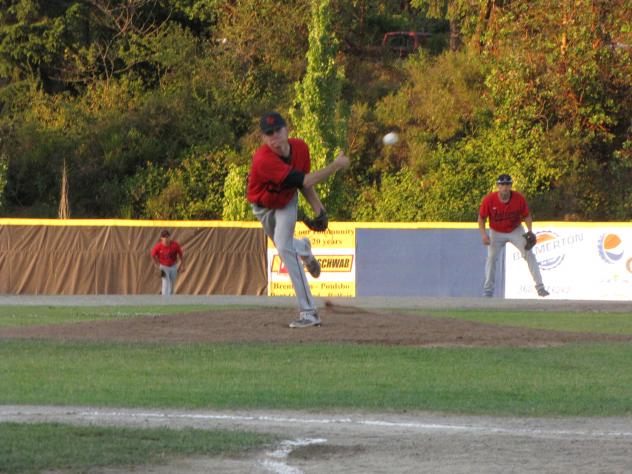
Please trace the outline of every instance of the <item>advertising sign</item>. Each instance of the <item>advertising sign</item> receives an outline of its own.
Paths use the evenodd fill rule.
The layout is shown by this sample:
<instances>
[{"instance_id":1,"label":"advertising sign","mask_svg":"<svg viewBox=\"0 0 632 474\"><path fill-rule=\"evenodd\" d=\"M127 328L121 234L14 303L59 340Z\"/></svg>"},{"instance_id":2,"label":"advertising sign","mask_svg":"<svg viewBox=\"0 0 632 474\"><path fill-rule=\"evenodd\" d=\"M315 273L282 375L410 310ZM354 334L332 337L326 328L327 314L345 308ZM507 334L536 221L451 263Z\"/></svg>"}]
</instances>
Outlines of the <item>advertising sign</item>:
<instances>
[{"instance_id":1,"label":"advertising sign","mask_svg":"<svg viewBox=\"0 0 632 474\"><path fill-rule=\"evenodd\" d=\"M539 265L545 287L552 294L547 298L558 299L581 300L632 300L632 226L602 224L598 226L552 226L544 230L536 231L537 243L533 250ZM517 249L508 243L505 255L505 297L523 299L538 298L526 262Z\"/></svg>"},{"instance_id":2,"label":"advertising sign","mask_svg":"<svg viewBox=\"0 0 632 474\"><path fill-rule=\"evenodd\" d=\"M301 223L297 223L295 235L297 239L309 237L312 247L312 252L321 264L321 274L316 280L306 273L311 291L314 296L327 297L339 296L348 297L355 297L355 271L356 267L355 256L355 227L345 223L330 223L327 232L312 232ZM273 296L294 296L294 292L289 275L272 241L268 238L268 295Z\"/></svg>"}]
</instances>

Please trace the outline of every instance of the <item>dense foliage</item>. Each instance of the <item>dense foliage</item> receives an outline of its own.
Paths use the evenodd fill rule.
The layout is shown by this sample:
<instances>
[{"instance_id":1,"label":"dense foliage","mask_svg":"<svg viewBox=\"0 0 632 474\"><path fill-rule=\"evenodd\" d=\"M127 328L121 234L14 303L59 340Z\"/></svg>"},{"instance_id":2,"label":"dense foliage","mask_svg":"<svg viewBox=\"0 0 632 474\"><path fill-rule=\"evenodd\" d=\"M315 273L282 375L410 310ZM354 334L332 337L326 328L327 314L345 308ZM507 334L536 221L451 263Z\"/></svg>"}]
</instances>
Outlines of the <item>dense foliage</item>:
<instances>
[{"instance_id":1,"label":"dense foliage","mask_svg":"<svg viewBox=\"0 0 632 474\"><path fill-rule=\"evenodd\" d=\"M333 18L330 0L319 0L315 5L309 27L309 47L307 53L307 65L304 77L296 86L295 100L290 113L296 133L308 142L310 146L311 164L314 169L320 169L324 167L342 144L344 137L344 125L337 115L337 106L340 102L343 77L343 73L336 65L335 60L337 45L332 29ZM332 185L333 177L320 185L319 190L320 197L327 208L332 206L336 189Z\"/></svg>"},{"instance_id":2,"label":"dense foliage","mask_svg":"<svg viewBox=\"0 0 632 474\"><path fill-rule=\"evenodd\" d=\"M310 143L317 169L333 158L337 147L345 148L352 159L351 171L320 187L330 215L340 219L373 220L475 220L478 204L500 171L512 173L517 187L527 195L538 219L580 219L625 220L632 217L632 99L632 0L561 0L554 9L546 0L415 0L396 2L384 0L246 0L235 2L206 0L6 0L0 10L0 207L7 216L56 217L64 160L68 167L71 216L192 219L248 219L252 216L243 195L249 160L259 141L257 123L261 112L277 108L292 122L292 130ZM422 49L406 57L391 54L379 44L385 31L422 30L432 33ZM384 147L379 138L388 130L398 130L402 139L396 146Z\"/></svg>"}]
</instances>

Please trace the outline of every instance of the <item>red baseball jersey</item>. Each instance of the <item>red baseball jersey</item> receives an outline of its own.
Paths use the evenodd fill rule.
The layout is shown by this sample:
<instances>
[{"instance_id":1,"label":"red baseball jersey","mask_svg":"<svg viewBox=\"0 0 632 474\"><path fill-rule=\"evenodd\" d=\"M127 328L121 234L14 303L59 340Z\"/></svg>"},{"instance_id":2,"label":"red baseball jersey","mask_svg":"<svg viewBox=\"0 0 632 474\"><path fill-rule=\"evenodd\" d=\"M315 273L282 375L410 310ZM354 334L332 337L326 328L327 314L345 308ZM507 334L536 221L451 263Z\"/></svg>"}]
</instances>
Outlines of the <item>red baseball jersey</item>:
<instances>
[{"instance_id":1,"label":"red baseball jersey","mask_svg":"<svg viewBox=\"0 0 632 474\"><path fill-rule=\"evenodd\" d=\"M484 198L480 207L479 213L482 218L489 218L490 228L496 231L507 233L512 231L521 224L522 220L529 215L529 209L525 198L519 193L515 191L511 191L510 200L506 203L501 202L498 192L493 192L489 194Z\"/></svg>"},{"instance_id":2,"label":"red baseball jersey","mask_svg":"<svg viewBox=\"0 0 632 474\"><path fill-rule=\"evenodd\" d=\"M247 197L249 202L271 209L283 208L294 196L297 188L282 188L282 184L292 169L306 173L310 172L310 158L308 146L302 139L289 138L291 150L289 163L284 160L265 144L258 148L253 157L250 173L248 178Z\"/></svg>"},{"instance_id":3,"label":"red baseball jersey","mask_svg":"<svg viewBox=\"0 0 632 474\"><path fill-rule=\"evenodd\" d=\"M181 248L177 241L171 240L169 246L165 246L162 242L158 242L153 248L151 252L152 257L157 256L160 264L167 266L173 266L177 261L177 257L178 255L182 258L183 253Z\"/></svg>"}]
</instances>

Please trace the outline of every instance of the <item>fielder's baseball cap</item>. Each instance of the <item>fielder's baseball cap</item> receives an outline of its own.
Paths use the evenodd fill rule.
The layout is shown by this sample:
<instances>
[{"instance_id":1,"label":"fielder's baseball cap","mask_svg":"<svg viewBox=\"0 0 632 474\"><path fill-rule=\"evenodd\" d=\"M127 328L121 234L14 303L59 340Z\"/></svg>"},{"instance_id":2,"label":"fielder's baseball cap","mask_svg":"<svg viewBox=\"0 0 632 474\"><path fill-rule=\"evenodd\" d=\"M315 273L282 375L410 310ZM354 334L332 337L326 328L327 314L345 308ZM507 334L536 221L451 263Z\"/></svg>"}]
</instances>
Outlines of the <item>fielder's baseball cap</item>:
<instances>
[{"instance_id":1,"label":"fielder's baseball cap","mask_svg":"<svg viewBox=\"0 0 632 474\"><path fill-rule=\"evenodd\" d=\"M286 126L286 123L282 116L277 112L268 112L261 117L260 121L260 125L261 131L265 134L276 129L279 129Z\"/></svg>"},{"instance_id":2,"label":"fielder's baseball cap","mask_svg":"<svg viewBox=\"0 0 632 474\"><path fill-rule=\"evenodd\" d=\"M514 182L509 174L502 174L498 176L496 183L500 185L512 184Z\"/></svg>"},{"instance_id":3,"label":"fielder's baseball cap","mask_svg":"<svg viewBox=\"0 0 632 474\"><path fill-rule=\"evenodd\" d=\"M169 230L165 230L167 229L161 231L160 236L162 238L171 236Z\"/></svg>"}]
</instances>

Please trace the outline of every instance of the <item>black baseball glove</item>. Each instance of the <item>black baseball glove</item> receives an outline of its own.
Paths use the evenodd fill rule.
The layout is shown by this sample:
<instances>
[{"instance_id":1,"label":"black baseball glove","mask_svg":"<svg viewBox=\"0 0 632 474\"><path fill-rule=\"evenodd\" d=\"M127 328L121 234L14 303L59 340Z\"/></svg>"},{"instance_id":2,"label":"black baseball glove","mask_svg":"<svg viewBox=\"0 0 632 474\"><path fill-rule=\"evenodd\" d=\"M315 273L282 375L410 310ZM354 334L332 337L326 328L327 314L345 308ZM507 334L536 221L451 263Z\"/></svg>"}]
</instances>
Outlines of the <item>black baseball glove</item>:
<instances>
[{"instance_id":1,"label":"black baseball glove","mask_svg":"<svg viewBox=\"0 0 632 474\"><path fill-rule=\"evenodd\" d=\"M524 247L526 251L530 250L536 245L537 241L537 236L532 232L530 231L522 235L526 241L525 247Z\"/></svg>"},{"instance_id":2,"label":"black baseball glove","mask_svg":"<svg viewBox=\"0 0 632 474\"><path fill-rule=\"evenodd\" d=\"M166 272L165 274L164 270L160 270L160 274L161 278L165 278L166 276Z\"/></svg>"},{"instance_id":3,"label":"black baseball glove","mask_svg":"<svg viewBox=\"0 0 632 474\"><path fill-rule=\"evenodd\" d=\"M319 215L312 219L307 218L302 221L310 230L318 232L322 232L328 230L328 218L325 210L321 209Z\"/></svg>"}]
</instances>

